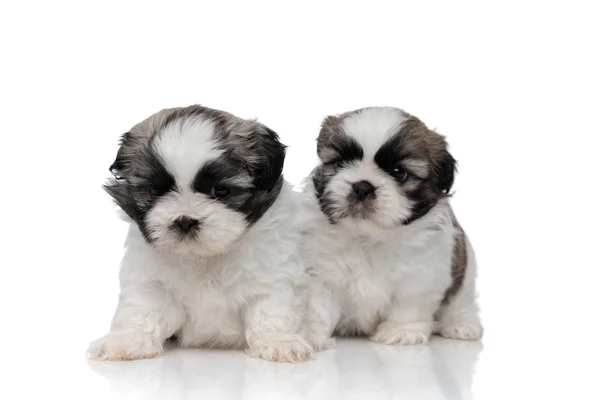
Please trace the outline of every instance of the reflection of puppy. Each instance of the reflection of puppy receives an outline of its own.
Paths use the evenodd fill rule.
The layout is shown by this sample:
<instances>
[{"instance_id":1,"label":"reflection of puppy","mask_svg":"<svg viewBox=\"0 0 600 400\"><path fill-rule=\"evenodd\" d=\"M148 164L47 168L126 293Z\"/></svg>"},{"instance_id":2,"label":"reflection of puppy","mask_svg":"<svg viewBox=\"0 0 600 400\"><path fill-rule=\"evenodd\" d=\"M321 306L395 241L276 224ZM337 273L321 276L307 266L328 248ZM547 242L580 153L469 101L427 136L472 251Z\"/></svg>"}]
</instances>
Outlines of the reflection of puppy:
<instances>
[{"instance_id":1,"label":"reflection of puppy","mask_svg":"<svg viewBox=\"0 0 600 400\"><path fill-rule=\"evenodd\" d=\"M380 371L381 387L385 387L389 393L394 393L396 398L417 399L472 399L472 387L474 371L478 361L478 357L483 347L481 341L457 341L440 338L436 338L427 346L385 346L373 343L370 348L381 364L377 370Z\"/></svg>"},{"instance_id":2,"label":"reflection of puppy","mask_svg":"<svg viewBox=\"0 0 600 400\"><path fill-rule=\"evenodd\" d=\"M304 311L304 271L296 253L299 231L294 226L294 195L281 176L286 151L276 133L259 123L238 118L228 113L199 106L164 110L141 122L124 135L115 161L111 169L116 178L105 187L131 222L120 275L121 295L110 333L90 345L89 354L92 358L118 360L152 357L162 353L164 340L175 335L182 345L227 348L248 348L250 355L270 360L296 362L312 358L312 347L299 334Z\"/></svg>"},{"instance_id":3,"label":"reflection of puppy","mask_svg":"<svg viewBox=\"0 0 600 400\"><path fill-rule=\"evenodd\" d=\"M478 339L482 334L475 297L475 258L468 239L454 216L449 203L449 192L454 181L455 161L448 151L445 139L425 126L419 119L395 108L382 107L361 109L325 119L318 138L317 151L322 164L315 169L307 181L304 193L306 234L302 252L312 277L310 331L316 346L320 348L331 346L330 336L333 332L343 335L369 335L375 342L409 344L425 343L433 331L447 337L461 339Z\"/></svg>"}]
</instances>

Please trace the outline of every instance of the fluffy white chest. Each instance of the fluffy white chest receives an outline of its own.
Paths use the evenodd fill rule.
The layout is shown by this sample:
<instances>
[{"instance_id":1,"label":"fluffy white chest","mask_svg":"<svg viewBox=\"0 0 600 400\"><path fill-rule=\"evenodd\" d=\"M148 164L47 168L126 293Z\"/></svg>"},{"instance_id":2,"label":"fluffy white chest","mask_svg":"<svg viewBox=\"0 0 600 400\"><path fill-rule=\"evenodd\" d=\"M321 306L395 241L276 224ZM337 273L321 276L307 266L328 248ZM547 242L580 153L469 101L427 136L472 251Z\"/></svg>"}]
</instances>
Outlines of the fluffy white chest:
<instances>
[{"instance_id":1,"label":"fluffy white chest","mask_svg":"<svg viewBox=\"0 0 600 400\"><path fill-rule=\"evenodd\" d=\"M224 292L222 287L207 281L201 281L187 290L187 294L182 300L187 317L179 335L179 339L184 346L197 346L242 347L245 342L244 338L243 321L240 309L235 309L229 298L229 293Z\"/></svg>"},{"instance_id":2,"label":"fluffy white chest","mask_svg":"<svg viewBox=\"0 0 600 400\"><path fill-rule=\"evenodd\" d=\"M339 300L339 304L341 308L341 318L337 328L340 333L347 334L358 334L372 331L385 313L394 292L406 275L406 269L399 261L395 250L387 246L366 245L359 243L354 243L345 247L338 262L343 263L344 267L341 271L343 275L339 277L335 295Z\"/></svg>"},{"instance_id":3,"label":"fluffy white chest","mask_svg":"<svg viewBox=\"0 0 600 400\"><path fill-rule=\"evenodd\" d=\"M355 335L370 334L386 316L393 301L410 301L411 298L420 296L427 291L441 297L450 280L449 268L451 255L451 248L442 242L443 234L438 241L434 232L424 237L405 240L401 237L386 241L374 243L359 239L342 238L331 235L326 242L321 237L309 244L314 267L310 271L313 278L323 282L332 289L332 296L340 310L340 318L335 331L343 335Z\"/></svg>"},{"instance_id":4,"label":"fluffy white chest","mask_svg":"<svg viewBox=\"0 0 600 400\"><path fill-rule=\"evenodd\" d=\"M223 278L226 274L225 268L234 268L233 263L208 265L198 262L197 265L185 265L181 270L178 279L173 279L172 273L169 277L169 291L176 305L182 309L185 314L185 318L182 326L176 335L182 345L194 347L229 347L240 348L245 345L244 330L241 305L233 300L244 298L241 286L227 282Z\"/></svg>"}]
</instances>

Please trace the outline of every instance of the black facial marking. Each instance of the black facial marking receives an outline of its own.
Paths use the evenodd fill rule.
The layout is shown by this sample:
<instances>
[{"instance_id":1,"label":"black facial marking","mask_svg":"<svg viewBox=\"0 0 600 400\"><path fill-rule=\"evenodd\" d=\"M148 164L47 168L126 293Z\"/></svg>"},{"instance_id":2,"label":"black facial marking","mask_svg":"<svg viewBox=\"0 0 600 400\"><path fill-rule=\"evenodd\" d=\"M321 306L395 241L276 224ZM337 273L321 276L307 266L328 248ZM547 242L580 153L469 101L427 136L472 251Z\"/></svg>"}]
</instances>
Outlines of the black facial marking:
<instances>
[{"instance_id":1,"label":"black facial marking","mask_svg":"<svg viewBox=\"0 0 600 400\"><path fill-rule=\"evenodd\" d=\"M362 160L364 155L364 151L358 142L353 138L346 135L336 135L329 140L328 150L335 153L330 162L338 163L338 166L354 161Z\"/></svg>"},{"instance_id":2,"label":"black facial marking","mask_svg":"<svg viewBox=\"0 0 600 400\"><path fill-rule=\"evenodd\" d=\"M362 160L364 156L364 151L360 144L353 138L345 134L341 129L341 120L335 117L329 117L324 120L318 140L318 154L323 164L316 169L313 174L313 183L315 190L315 194L319 202L321 210L328 218L332 224L336 223L335 208L335 203L331 197L332 194L326 190L329 183L338 171L354 162Z\"/></svg>"},{"instance_id":3,"label":"black facial marking","mask_svg":"<svg viewBox=\"0 0 600 400\"><path fill-rule=\"evenodd\" d=\"M199 170L194 179L192 186L193 190L210 196L213 188L217 185L227 186L230 190L232 185L228 185L223 182L232 179L243 179L245 175L244 181L248 187L250 184L250 177L248 172L241 161L233 157L231 153L226 153L218 159L207 163Z\"/></svg>"},{"instance_id":4,"label":"black facial marking","mask_svg":"<svg viewBox=\"0 0 600 400\"><path fill-rule=\"evenodd\" d=\"M376 154L374 159L379 168L389 174L397 183L400 191L406 195L413 203L410 217L402 222L405 226L427 214L436 205L440 198L447 196L454 180L455 160L447 151L445 140L439 135L429 130L418 120L411 116L405 123L401 129L385 143L381 147ZM407 158L415 158L428 161L427 162L433 170L426 178L419 178L401 165L402 161ZM410 186L404 184L411 181Z\"/></svg>"},{"instance_id":5,"label":"black facial marking","mask_svg":"<svg viewBox=\"0 0 600 400\"><path fill-rule=\"evenodd\" d=\"M319 202L321 211L326 215L330 222L334 225L337 221L334 216L335 208L335 203L332 197L332 193L327 190L327 187L329 183L338 170L334 164L322 164L321 166L317 167L313 173L312 181L315 189L315 194Z\"/></svg>"},{"instance_id":6,"label":"black facial marking","mask_svg":"<svg viewBox=\"0 0 600 400\"><path fill-rule=\"evenodd\" d=\"M440 197L435 190L432 190L430 183L426 181L421 181L415 190L406 191L406 195L413 203L410 217L401 222L405 225L408 225L428 213L430 209L436 205Z\"/></svg>"},{"instance_id":7,"label":"black facial marking","mask_svg":"<svg viewBox=\"0 0 600 400\"><path fill-rule=\"evenodd\" d=\"M131 139L125 137L129 134L125 134L116 160L109 169L120 178L105 185L105 189L118 205L130 218L136 222L145 238L150 242L151 238L145 222L146 215L151 209L159 198L171 191L176 190L174 177L166 170L158 156L152 150L145 148L132 152L126 146Z\"/></svg>"},{"instance_id":8,"label":"black facial marking","mask_svg":"<svg viewBox=\"0 0 600 400\"><path fill-rule=\"evenodd\" d=\"M223 204L237 211L245 202L251 194L253 189L251 183L252 179L248 172L239 161L230 156L205 164L197 174L194 180L193 189L223 203Z\"/></svg>"},{"instance_id":9,"label":"black facial marking","mask_svg":"<svg viewBox=\"0 0 600 400\"><path fill-rule=\"evenodd\" d=\"M146 183L139 184L138 186L147 188L152 196L156 199L173 190L175 190L175 179L165 168L157 155L152 152L145 158L144 172L140 171L143 174L138 177L145 179Z\"/></svg>"},{"instance_id":10,"label":"black facial marking","mask_svg":"<svg viewBox=\"0 0 600 400\"><path fill-rule=\"evenodd\" d=\"M456 167L456 160L444 149L441 157L431 160L431 164L433 168L432 174L426 179L419 179L419 184L415 189L405 191L408 198L414 202L411 216L403 223L407 225L427 214L437 203L440 199L450 196L449 192L453 184Z\"/></svg>"},{"instance_id":11,"label":"black facial marking","mask_svg":"<svg viewBox=\"0 0 600 400\"><path fill-rule=\"evenodd\" d=\"M402 168L400 164L403 159L409 157L410 153L406 151L406 147L401 135L397 134L392 137L381 146L374 156L374 160L378 167L400 183L405 180L403 175L398 175L395 170L399 167Z\"/></svg>"},{"instance_id":12,"label":"black facial marking","mask_svg":"<svg viewBox=\"0 0 600 400\"><path fill-rule=\"evenodd\" d=\"M256 222L272 204L277 197L283 184L281 172L277 175L279 168L267 159L258 167L250 167L232 151L228 151L217 160L209 162L202 167L195 177L193 185L193 190L207 195L221 202L228 207L245 215L247 222L252 223ZM223 188L227 191L226 195L221 197L218 193L224 193ZM268 177L269 173L273 175Z\"/></svg>"}]
</instances>

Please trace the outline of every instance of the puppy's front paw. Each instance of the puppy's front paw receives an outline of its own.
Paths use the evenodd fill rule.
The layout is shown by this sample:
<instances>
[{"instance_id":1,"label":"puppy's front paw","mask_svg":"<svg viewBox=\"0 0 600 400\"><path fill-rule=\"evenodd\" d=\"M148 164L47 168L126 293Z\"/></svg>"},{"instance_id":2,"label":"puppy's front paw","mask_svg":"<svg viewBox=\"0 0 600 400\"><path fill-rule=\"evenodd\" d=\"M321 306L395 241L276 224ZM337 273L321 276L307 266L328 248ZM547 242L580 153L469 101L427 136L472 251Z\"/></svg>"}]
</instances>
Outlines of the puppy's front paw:
<instances>
[{"instance_id":1,"label":"puppy's front paw","mask_svg":"<svg viewBox=\"0 0 600 400\"><path fill-rule=\"evenodd\" d=\"M101 338L96 340L90 344L87 353L89 358L100 360L132 360L157 357L163 353L163 348L161 343L159 343L152 337L135 332L130 332L124 331L122 332L111 332Z\"/></svg>"},{"instance_id":2,"label":"puppy's front paw","mask_svg":"<svg viewBox=\"0 0 600 400\"><path fill-rule=\"evenodd\" d=\"M325 338L313 339L312 341L313 347L315 351L319 352L327 350L335 347L336 343L335 338L329 337L323 337Z\"/></svg>"},{"instance_id":3,"label":"puppy's front paw","mask_svg":"<svg viewBox=\"0 0 600 400\"><path fill-rule=\"evenodd\" d=\"M370 338L371 341L378 343L390 345L394 344L405 345L427 344L429 340L430 331L424 324L414 323L401 325L388 322L384 322L379 325L375 333Z\"/></svg>"},{"instance_id":4,"label":"puppy's front paw","mask_svg":"<svg viewBox=\"0 0 600 400\"><path fill-rule=\"evenodd\" d=\"M335 339L333 338L327 338L314 343L315 352L316 351L323 351L327 350L332 349L335 347Z\"/></svg>"},{"instance_id":5,"label":"puppy's front paw","mask_svg":"<svg viewBox=\"0 0 600 400\"><path fill-rule=\"evenodd\" d=\"M483 335L483 328L480 324L476 323L470 323L462 324L457 324L443 325L435 332L441 336L452 339L465 340L479 340Z\"/></svg>"},{"instance_id":6,"label":"puppy's front paw","mask_svg":"<svg viewBox=\"0 0 600 400\"><path fill-rule=\"evenodd\" d=\"M314 350L310 343L299 335L290 335L281 334L279 335L269 335L266 337L255 340L249 347L247 351L250 356L256 358L260 358L265 360L279 362L298 363L307 361L314 358Z\"/></svg>"}]
</instances>

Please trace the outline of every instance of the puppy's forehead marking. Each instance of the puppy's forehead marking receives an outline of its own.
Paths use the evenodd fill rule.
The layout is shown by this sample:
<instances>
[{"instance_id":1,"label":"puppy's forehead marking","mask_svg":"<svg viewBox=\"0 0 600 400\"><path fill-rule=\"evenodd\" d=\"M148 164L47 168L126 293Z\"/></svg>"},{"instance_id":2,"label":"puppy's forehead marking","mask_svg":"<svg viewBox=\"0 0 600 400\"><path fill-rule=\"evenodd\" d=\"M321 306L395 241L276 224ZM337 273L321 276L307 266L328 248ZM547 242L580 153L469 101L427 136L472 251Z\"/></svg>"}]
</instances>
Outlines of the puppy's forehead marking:
<instances>
[{"instance_id":1,"label":"puppy's forehead marking","mask_svg":"<svg viewBox=\"0 0 600 400\"><path fill-rule=\"evenodd\" d=\"M381 146L385 142L400 129L407 117L407 116L401 109L390 107L373 107L359 110L349 115L343 120L342 127L344 132L349 136L354 138L361 146L364 150L366 155L372 158Z\"/></svg>"},{"instance_id":2,"label":"puppy's forehead marking","mask_svg":"<svg viewBox=\"0 0 600 400\"><path fill-rule=\"evenodd\" d=\"M215 127L214 122L200 117L187 119L180 119L172 122L156 135L153 142L153 147L164 163L166 168L174 177L179 187L186 186L193 181L199 169L208 161L216 159L224 153L223 149L219 148L219 144L215 139Z\"/></svg>"}]
</instances>

